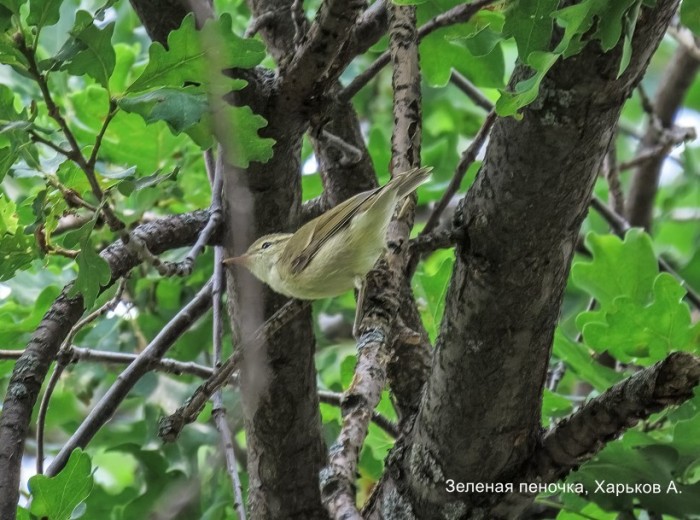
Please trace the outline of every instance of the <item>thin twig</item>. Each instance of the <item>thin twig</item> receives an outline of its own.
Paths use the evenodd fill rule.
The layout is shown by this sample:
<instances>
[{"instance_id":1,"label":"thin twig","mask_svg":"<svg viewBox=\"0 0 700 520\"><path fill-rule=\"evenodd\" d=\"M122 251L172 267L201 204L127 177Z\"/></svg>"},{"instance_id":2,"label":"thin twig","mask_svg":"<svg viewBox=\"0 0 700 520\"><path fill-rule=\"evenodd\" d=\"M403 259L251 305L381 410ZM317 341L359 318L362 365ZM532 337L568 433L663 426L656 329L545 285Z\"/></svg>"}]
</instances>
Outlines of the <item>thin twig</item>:
<instances>
[{"instance_id":1,"label":"thin twig","mask_svg":"<svg viewBox=\"0 0 700 520\"><path fill-rule=\"evenodd\" d=\"M310 301L290 300L269 318L262 326L258 328L250 339L243 341L239 348L221 364L215 368L211 376L203 384L198 387L190 398L172 414L160 420L158 435L166 442L174 442L177 438L185 425L192 423L197 418L204 406L215 392L225 384L239 367L243 357L243 351L255 352L263 346L265 338L275 333L290 320L310 304Z\"/></svg>"},{"instance_id":2,"label":"thin twig","mask_svg":"<svg viewBox=\"0 0 700 520\"><path fill-rule=\"evenodd\" d=\"M231 480L232 489L235 500L234 506L237 512L239 520L246 520L246 513L243 498L242 487L239 475L233 441L233 436L226 419L226 410L223 403L222 391L220 387L214 394L212 415L217 429L221 436L227 471ZM223 318L221 299L224 291L225 282L224 271L222 262L224 255L222 248L218 245L215 249L214 280L212 295L213 301L212 307L213 321L213 337L214 367L218 366L221 360L222 348Z\"/></svg>"},{"instance_id":3,"label":"thin twig","mask_svg":"<svg viewBox=\"0 0 700 520\"><path fill-rule=\"evenodd\" d=\"M56 122L67 140L71 150L67 156L77 164L85 174L94 196L100 203L104 202L104 193L99 184L94 169L96 154L95 150L99 149L106 126L112 118L116 106L110 100L110 111L104 124L97 137L93 151L95 159L86 160L82 153L81 148L52 97L45 74L40 71L36 61L35 49L27 46L24 37L20 35L17 43L18 49L27 59L29 72L39 87L50 117ZM107 223L113 231L123 230L125 226L107 203L101 207Z\"/></svg>"},{"instance_id":4,"label":"thin twig","mask_svg":"<svg viewBox=\"0 0 700 520\"><path fill-rule=\"evenodd\" d=\"M420 234L416 237L410 240L409 245L411 255L421 255L435 251L439 249L444 249L452 247L457 243L465 238L464 229L450 226L443 229L438 229L426 234Z\"/></svg>"},{"instance_id":5,"label":"thin twig","mask_svg":"<svg viewBox=\"0 0 700 520\"><path fill-rule=\"evenodd\" d=\"M341 156L339 160L339 164L344 167L352 166L362 160L363 154L361 150L328 131L323 129L318 136L320 141L324 141L328 144L333 146L341 152Z\"/></svg>"},{"instance_id":6,"label":"thin twig","mask_svg":"<svg viewBox=\"0 0 700 520\"><path fill-rule=\"evenodd\" d=\"M45 421L49 403L53 392L65 368L71 361L71 356L70 351L73 340L80 330L100 317L108 312L113 310L121 301L126 285L126 278L121 278L114 297L97 309L76 323L67 336L58 352L56 360L56 365L47 385L46 390L40 404L37 419L37 430L36 434L37 450L36 469L38 474L43 474L44 452L44 441Z\"/></svg>"},{"instance_id":7,"label":"thin twig","mask_svg":"<svg viewBox=\"0 0 700 520\"><path fill-rule=\"evenodd\" d=\"M418 31L418 41L438 29L451 25L461 23L465 23L482 8L495 2L497 0L476 0L469 4L461 4L437 16L420 27ZM390 62L390 53L388 50L383 53L361 73L352 80L338 95L338 99L342 102L347 102L360 90L385 66Z\"/></svg>"},{"instance_id":8,"label":"thin twig","mask_svg":"<svg viewBox=\"0 0 700 520\"><path fill-rule=\"evenodd\" d=\"M107 115L97 136L96 137L91 154L87 162L87 165L90 171L92 171L94 177L94 169L104 136L108 127L112 120L118 112L118 106L116 100L110 98L108 111Z\"/></svg>"},{"instance_id":9,"label":"thin twig","mask_svg":"<svg viewBox=\"0 0 700 520\"><path fill-rule=\"evenodd\" d=\"M33 130L29 130L29 134L31 138L34 142L43 144L60 154L71 160L74 158L73 152L69 150L65 150L51 141L41 136Z\"/></svg>"},{"instance_id":10,"label":"thin twig","mask_svg":"<svg viewBox=\"0 0 700 520\"><path fill-rule=\"evenodd\" d=\"M406 246L414 219L416 199L414 195L406 198L391 223L387 236L388 251L379 264L380 268L370 272L365 281L363 304L356 312L362 317L359 328L360 334L357 345L357 361L352 382L341 399L342 425L338 437L329 451L327 466L321 471L320 481L322 503L334 520L361 520L362 516L357 509L354 483L360 454L368 432L369 424L387 381L387 368L390 358L389 346L392 342L392 331L398 313L399 301L399 287L402 280L407 259ZM415 6L390 5L390 53L392 64L393 116L394 124L391 141L391 168L393 172L404 171L419 165L422 132L420 74Z\"/></svg>"},{"instance_id":11,"label":"thin twig","mask_svg":"<svg viewBox=\"0 0 700 520\"><path fill-rule=\"evenodd\" d=\"M566 373L566 364L560 360L548 374L546 387L554 393ZM587 304L586 311L590 311L594 309L596 305L596 300L592 297ZM581 343L583 339L583 335L582 331L579 331L575 339L575 343Z\"/></svg>"},{"instance_id":12,"label":"thin twig","mask_svg":"<svg viewBox=\"0 0 700 520\"><path fill-rule=\"evenodd\" d=\"M73 450L78 447L85 447L98 431L112 416L121 402L125 399L132 388L151 368L153 364L160 360L173 343L203 315L212 303L211 297L213 282L211 278L187 305L181 309L169 323L165 325L153 340L119 376L116 382L111 386L62 448L47 470L47 476L54 476L63 468Z\"/></svg>"},{"instance_id":13,"label":"thin twig","mask_svg":"<svg viewBox=\"0 0 700 520\"><path fill-rule=\"evenodd\" d=\"M392 421L375 410L373 410L371 420L380 428L391 437L396 438L398 437L399 433L397 425ZM342 402L343 394L329 391L318 390L319 402L340 407L342 406Z\"/></svg>"},{"instance_id":14,"label":"thin twig","mask_svg":"<svg viewBox=\"0 0 700 520\"><path fill-rule=\"evenodd\" d=\"M214 171L214 177L211 189L212 190L209 221L198 237L198 239L184 260L178 264L178 270L177 274L184 276L191 274L196 259L203 251L209 241L220 225L223 217L222 202L223 176L223 149L219 146Z\"/></svg>"},{"instance_id":15,"label":"thin twig","mask_svg":"<svg viewBox=\"0 0 700 520\"><path fill-rule=\"evenodd\" d=\"M668 29L668 34L684 47L687 52L700 62L700 46L698 43L698 39L691 30L686 27L679 25L675 25L671 24Z\"/></svg>"},{"instance_id":16,"label":"thin twig","mask_svg":"<svg viewBox=\"0 0 700 520\"><path fill-rule=\"evenodd\" d=\"M487 116L484 122L471 143L463 153L452 178L442 197L433 210L421 233L424 235L432 231L438 224L442 214L449 204L452 198L457 192L464 177L468 169L475 161L478 154L485 142L496 119L496 114L492 111Z\"/></svg>"},{"instance_id":17,"label":"thin twig","mask_svg":"<svg viewBox=\"0 0 700 520\"><path fill-rule=\"evenodd\" d=\"M616 134L614 134L610 141L610 146L606 158L605 178L608 184L609 198L609 202L614 211L622 215L624 214L624 201L625 199L619 176L620 171L617 160Z\"/></svg>"},{"instance_id":18,"label":"thin twig","mask_svg":"<svg viewBox=\"0 0 700 520\"><path fill-rule=\"evenodd\" d=\"M468 169L474 162L479 152L483 146L497 117L495 111L491 111L487 116L484 122L471 143L463 153L450 182L443 195L434 208L424 227L419 234L419 237L425 236L432 232L438 225L442 214L458 190L463 179ZM410 278L415 271L419 258L416 252L412 252L407 265L407 274Z\"/></svg>"},{"instance_id":19,"label":"thin twig","mask_svg":"<svg viewBox=\"0 0 700 520\"><path fill-rule=\"evenodd\" d=\"M98 211L97 207L84 200L76 191L63 185L58 179L51 175L46 175L46 182L57 189L61 194L68 205L74 207L82 207L93 212Z\"/></svg>"},{"instance_id":20,"label":"thin twig","mask_svg":"<svg viewBox=\"0 0 700 520\"><path fill-rule=\"evenodd\" d=\"M246 520L246 513L242 489L233 442L233 436L226 419L226 410L223 403L223 397L221 387L213 395L213 408L212 413L216 427L221 437L226 463L226 468L230 478L235 502L234 506L238 515L238 520ZM214 250L214 266L212 296L212 327L214 368L220 365L222 354L223 319L222 304L222 298L225 291L225 275L223 263L224 253L221 246L216 246ZM213 174L211 178L212 191L211 202L211 210L219 213L219 220L221 216L221 194L223 186L223 149L219 144ZM200 235L197 244L202 240L202 236L212 223L211 219ZM188 260L196 251L196 244L188 257ZM207 241L203 241L201 247L203 248ZM205 163L209 162L205 155Z\"/></svg>"},{"instance_id":21,"label":"thin twig","mask_svg":"<svg viewBox=\"0 0 700 520\"><path fill-rule=\"evenodd\" d=\"M71 346L69 352L70 358L69 363L86 362L93 362L117 365L128 365L138 358L138 354L95 350L93 349ZM153 370L169 374L178 375L186 374L205 379L212 375L213 368L193 362L184 362L169 358L163 358L152 362L149 366L149 370ZM23 354L24 350L0 350L0 360L17 360ZM233 376L227 384L235 386L239 383L237 377Z\"/></svg>"},{"instance_id":22,"label":"thin twig","mask_svg":"<svg viewBox=\"0 0 700 520\"><path fill-rule=\"evenodd\" d=\"M272 10L264 13L257 17L253 18L250 24L247 28L244 34L244 38L251 38L255 36L260 30L270 24L278 14L280 12L277 10Z\"/></svg>"},{"instance_id":23,"label":"thin twig","mask_svg":"<svg viewBox=\"0 0 700 520\"><path fill-rule=\"evenodd\" d=\"M472 100L474 104L484 109L485 111L490 112L494 107L493 103L484 96L479 89L460 73L453 69L450 78L450 82L458 88Z\"/></svg>"},{"instance_id":24,"label":"thin twig","mask_svg":"<svg viewBox=\"0 0 700 520\"><path fill-rule=\"evenodd\" d=\"M298 48L302 43L306 33L307 21L304 10L303 4L303 0L293 0L290 10L291 10L291 15L294 27L294 38L293 40L295 48Z\"/></svg>"},{"instance_id":25,"label":"thin twig","mask_svg":"<svg viewBox=\"0 0 700 520\"><path fill-rule=\"evenodd\" d=\"M616 213L598 198L594 196L591 200L591 205L608 223L615 234L621 237L632 227L628 221ZM686 298L698 309L700 309L700 297L688 283L665 259L659 257L658 262L660 269L674 276L680 283L686 291Z\"/></svg>"},{"instance_id":26,"label":"thin twig","mask_svg":"<svg viewBox=\"0 0 700 520\"><path fill-rule=\"evenodd\" d=\"M641 165L649 161L665 155L669 152L673 145L666 144L662 144L656 146L653 148L640 153L630 160L620 163L618 167L618 171L625 171Z\"/></svg>"},{"instance_id":27,"label":"thin twig","mask_svg":"<svg viewBox=\"0 0 700 520\"><path fill-rule=\"evenodd\" d=\"M149 251L144 241L139 237L126 231L125 226L108 203L104 192L100 186L95 171L95 166L101 145L108 126L118 111L118 106L114 100L110 99L108 112L96 138L91 155L87 160L82 153L81 148L50 93L46 76L39 69L36 61L35 50L27 46L23 38L19 39L18 48L28 61L29 65L28 70L39 86L50 117L56 122L70 145L70 151L67 156L77 164L85 174L93 194L100 204L100 208L110 229L118 233L123 243L142 260L154 266L162 276L168 276L176 274L184 275L189 274L186 269L189 263L180 264L172 262L163 262Z\"/></svg>"}]
</instances>

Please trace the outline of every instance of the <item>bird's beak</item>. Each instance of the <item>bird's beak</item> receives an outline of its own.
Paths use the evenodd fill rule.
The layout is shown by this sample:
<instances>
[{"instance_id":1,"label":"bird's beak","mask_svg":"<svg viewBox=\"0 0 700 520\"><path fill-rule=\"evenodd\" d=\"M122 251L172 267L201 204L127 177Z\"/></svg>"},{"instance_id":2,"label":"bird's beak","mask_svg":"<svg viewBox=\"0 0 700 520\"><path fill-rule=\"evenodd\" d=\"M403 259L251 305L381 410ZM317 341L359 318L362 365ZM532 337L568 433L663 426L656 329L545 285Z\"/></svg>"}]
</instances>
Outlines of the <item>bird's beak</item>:
<instances>
[{"instance_id":1,"label":"bird's beak","mask_svg":"<svg viewBox=\"0 0 700 520\"><path fill-rule=\"evenodd\" d=\"M226 265L246 265L249 257L245 254L242 255L228 258L223 260L222 263Z\"/></svg>"}]
</instances>

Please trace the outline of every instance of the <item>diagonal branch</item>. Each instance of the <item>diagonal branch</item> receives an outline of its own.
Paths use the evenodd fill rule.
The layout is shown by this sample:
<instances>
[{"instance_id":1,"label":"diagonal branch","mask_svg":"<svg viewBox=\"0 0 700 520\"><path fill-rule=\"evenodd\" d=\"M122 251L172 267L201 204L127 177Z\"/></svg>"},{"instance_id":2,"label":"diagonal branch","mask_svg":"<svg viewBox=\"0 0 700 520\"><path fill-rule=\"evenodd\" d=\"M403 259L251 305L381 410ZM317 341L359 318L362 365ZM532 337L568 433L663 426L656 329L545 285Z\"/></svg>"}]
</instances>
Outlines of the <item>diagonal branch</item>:
<instances>
[{"instance_id":1,"label":"diagonal branch","mask_svg":"<svg viewBox=\"0 0 700 520\"><path fill-rule=\"evenodd\" d=\"M4 401L0 418L0 502L0 518L14 518L18 497L20 463L27 434L32 411L50 365L54 359L62 342L84 312L82 297L68 298L69 285L54 302L33 334L26 349L15 365ZM210 216L205 210L163 218L138 227L153 252L161 252L193 243ZM100 253L110 266L113 283L138 264L138 260L120 240Z\"/></svg>"},{"instance_id":2,"label":"diagonal branch","mask_svg":"<svg viewBox=\"0 0 700 520\"><path fill-rule=\"evenodd\" d=\"M350 35L357 19L366 4L365 0L324 0L318 11L317 16L306 35L306 39L283 72L280 88L283 94L294 100L299 104L307 101L308 97L314 93L322 94L326 88L334 83L341 71L337 70L330 74L331 65Z\"/></svg>"},{"instance_id":3,"label":"diagonal branch","mask_svg":"<svg viewBox=\"0 0 700 520\"><path fill-rule=\"evenodd\" d=\"M466 22L481 9L495 2L497 0L477 0L468 4L461 4L437 16L420 27L418 34L419 41L426 36L439 29L447 26ZM360 74L353 79L337 96L342 101L348 101L356 94L375 76L388 64L391 58L390 51L385 51L371 64Z\"/></svg>"},{"instance_id":4,"label":"diagonal branch","mask_svg":"<svg viewBox=\"0 0 700 520\"><path fill-rule=\"evenodd\" d=\"M549 483L562 479L572 470L593 457L612 439L619 437L623 432L640 421L668 406L680 404L693 396L693 390L700 380L700 357L685 352L677 352L669 355L666 359L627 378L585 404L573 414L556 425L544 435L541 443L526 465L522 477L518 478L519 482ZM514 493L501 498L499 505L489 512L489 518L517 518L520 511L530 503L533 496L525 493Z\"/></svg>"},{"instance_id":5,"label":"diagonal branch","mask_svg":"<svg viewBox=\"0 0 700 520\"><path fill-rule=\"evenodd\" d=\"M443 213L458 190L463 179L468 169L475 161L478 154L485 142L496 119L495 111L491 111L486 118L471 144L465 149L457 166L454 174L447 188L433 210L424 227L420 232L419 237L424 237L433 231L437 226ZM418 256L413 256L409 259L407 271L410 277L415 270L418 260Z\"/></svg>"},{"instance_id":6,"label":"diagonal branch","mask_svg":"<svg viewBox=\"0 0 700 520\"><path fill-rule=\"evenodd\" d=\"M244 353L249 356L259 355L265 344L265 339L271 337L293 318L309 305L309 301L290 300L263 324L247 341L243 341L241 346L222 363L215 367L212 373L203 384L198 387L190 398L172 414L160 420L158 435L166 442L174 442L186 424L194 422L209 399L224 385L229 381L235 371L239 369L244 358Z\"/></svg>"},{"instance_id":7,"label":"diagonal branch","mask_svg":"<svg viewBox=\"0 0 700 520\"><path fill-rule=\"evenodd\" d=\"M629 68L618 78L617 74L622 45L605 55L597 45L586 45L578 55L556 63L543 80L537 101L522 110L522 119L498 118L491 132L488 147L478 176L457 211L467 233L456 249L456 260L445 300L445 310L433 356L430 376L421 396L420 409L413 426L388 459L385 486L390 494L392 487L407 499L416 518L436 518L439 511L468 511L477 506L477 498L449 493L444 484L447 479L468 482L507 482L513 469L524 464L536 448L540 429L540 405L555 330L580 226L585 217L592 188L626 97L634 89L653 54L678 3L674 0L659 0L653 9L645 8L635 31ZM526 68L517 65L510 85L530 76ZM383 494L378 507L394 496Z\"/></svg>"},{"instance_id":8,"label":"diagonal branch","mask_svg":"<svg viewBox=\"0 0 700 520\"><path fill-rule=\"evenodd\" d=\"M84 448L104 424L112 417L116 410L134 386L150 369L153 364L162 358L167 351L181 335L189 329L209 308L211 304L213 282L210 279L187 305L185 305L128 367L118 376L117 380L102 397L52 461L46 472L48 476L54 476L63 468L73 450L79 447Z\"/></svg>"}]
</instances>

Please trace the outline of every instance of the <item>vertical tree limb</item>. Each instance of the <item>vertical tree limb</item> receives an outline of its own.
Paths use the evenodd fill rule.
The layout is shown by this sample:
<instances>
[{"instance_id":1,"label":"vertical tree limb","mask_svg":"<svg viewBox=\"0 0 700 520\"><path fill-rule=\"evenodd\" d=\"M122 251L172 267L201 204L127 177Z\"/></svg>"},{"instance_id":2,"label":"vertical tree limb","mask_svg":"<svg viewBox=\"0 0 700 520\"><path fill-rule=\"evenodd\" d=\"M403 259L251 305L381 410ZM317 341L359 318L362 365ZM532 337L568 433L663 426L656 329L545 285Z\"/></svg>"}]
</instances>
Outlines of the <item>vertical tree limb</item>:
<instances>
[{"instance_id":1,"label":"vertical tree limb","mask_svg":"<svg viewBox=\"0 0 700 520\"><path fill-rule=\"evenodd\" d=\"M539 440L541 399L557 318L581 222L586 214L591 191L624 103L641 76L679 2L662 0L653 9L643 10L634 34L630 67L618 78L621 46L606 54L595 44L588 44L578 56L557 62L543 80L537 101L523 110L523 119L501 118L495 122L481 172L457 211L467 230L463 242L458 245L456 262L446 299L445 313L436 346L430 377L411 433L399 442L389 460L385 488L395 494L383 494L372 510L376 511L388 500L403 498L412 514L421 519L441 518L449 512L470 518L470 498L448 494L444 486L447 479L463 482L509 482L510 473L528 458ZM510 85L529 76L529 71L518 66Z\"/></svg>"},{"instance_id":2,"label":"vertical tree limb","mask_svg":"<svg viewBox=\"0 0 700 520\"><path fill-rule=\"evenodd\" d=\"M403 277L404 253L407 248L409 231L412 225L415 200L415 194L402 202L401 207L391 224L387 239L389 250L384 258L367 277L362 321L360 327L361 334L358 343L358 359L352 383L343 396L341 404L343 424L336 443L330 449L328 467L321 473L321 487L324 504L333 518L358 520L362 518L356 508L354 481L360 452L364 443L372 413L378 403L386 381L390 339L398 311L400 298L399 286ZM390 9L390 44L394 69L392 84L394 93L394 127L392 135L392 172L402 172L420 164L421 114L420 73L418 57L415 8L392 5Z\"/></svg>"},{"instance_id":3,"label":"vertical tree limb","mask_svg":"<svg viewBox=\"0 0 700 520\"><path fill-rule=\"evenodd\" d=\"M697 74L700 62L686 46L679 45L661 79L654 101L654 115L658 118L661 128L652 121L648 122L646 131L637 151L637 155L643 154L660 144L660 132L671 128L677 112ZM627 202L627 217L632 226L640 226L650 230L652 224L654 204L663 163L666 157L666 153L657 153L638 166L633 175Z\"/></svg>"}]
</instances>

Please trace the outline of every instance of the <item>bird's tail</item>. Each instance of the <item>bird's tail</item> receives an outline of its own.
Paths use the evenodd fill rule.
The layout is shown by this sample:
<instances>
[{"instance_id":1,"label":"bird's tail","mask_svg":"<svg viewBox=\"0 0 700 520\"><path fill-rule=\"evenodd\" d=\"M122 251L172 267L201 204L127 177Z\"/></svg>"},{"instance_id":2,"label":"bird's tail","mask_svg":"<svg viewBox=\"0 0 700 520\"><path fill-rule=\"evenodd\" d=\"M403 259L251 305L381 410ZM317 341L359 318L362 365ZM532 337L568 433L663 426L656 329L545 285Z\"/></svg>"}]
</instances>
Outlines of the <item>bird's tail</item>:
<instances>
[{"instance_id":1,"label":"bird's tail","mask_svg":"<svg viewBox=\"0 0 700 520\"><path fill-rule=\"evenodd\" d=\"M414 191L417 187L425 182L429 177L433 168L430 166L426 167L417 167L395 175L391 182L397 186L399 199L404 197Z\"/></svg>"}]
</instances>

